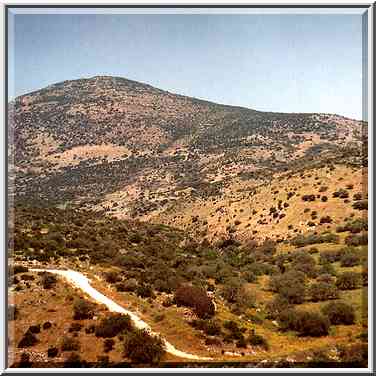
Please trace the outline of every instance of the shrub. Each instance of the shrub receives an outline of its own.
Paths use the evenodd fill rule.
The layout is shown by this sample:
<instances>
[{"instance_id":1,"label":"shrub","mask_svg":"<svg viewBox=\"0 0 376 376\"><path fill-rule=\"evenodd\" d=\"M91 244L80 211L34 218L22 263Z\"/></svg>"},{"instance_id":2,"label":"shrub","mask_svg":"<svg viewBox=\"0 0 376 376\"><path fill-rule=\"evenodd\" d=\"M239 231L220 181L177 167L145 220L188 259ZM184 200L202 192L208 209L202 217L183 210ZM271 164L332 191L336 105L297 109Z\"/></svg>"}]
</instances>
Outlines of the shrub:
<instances>
[{"instance_id":1,"label":"shrub","mask_svg":"<svg viewBox=\"0 0 376 376\"><path fill-rule=\"evenodd\" d=\"M31 347L38 343L39 342L37 338L33 333L28 330L23 336L19 343L18 344L18 348L22 348Z\"/></svg>"},{"instance_id":2,"label":"shrub","mask_svg":"<svg viewBox=\"0 0 376 376\"><path fill-rule=\"evenodd\" d=\"M361 281L360 274L355 272L344 272L337 277L336 284L337 287L342 290L348 290L357 289L359 286Z\"/></svg>"},{"instance_id":3,"label":"shrub","mask_svg":"<svg viewBox=\"0 0 376 376\"><path fill-rule=\"evenodd\" d=\"M345 238L345 244L349 246L354 246L367 245L368 243L368 233L364 233L366 234L356 235L357 234L349 235L349 236Z\"/></svg>"},{"instance_id":4,"label":"shrub","mask_svg":"<svg viewBox=\"0 0 376 376\"><path fill-rule=\"evenodd\" d=\"M135 293L139 296L143 298L154 298L155 296L153 290L151 286L146 284L141 284L143 285L138 285L135 291Z\"/></svg>"},{"instance_id":5,"label":"shrub","mask_svg":"<svg viewBox=\"0 0 376 376\"><path fill-rule=\"evenodd\" d=\"M353 195L353 199L354 201L358 201L362 200L362 193L358 193L360 192L356 193Z\"/></svg>"},{"instance_id":6,"label":"shrub","mask_svg":"<svg viewBox=\"0 0 376 376\"><path fill-rule=\"evenodd\" d=\"M323 301L331 299L335 299L338 298L338 291L336 287L333 283L322 282L318 282L311 285L309 289L309 295L311 296L311 300L315 302L319 301Z\"/></svg>"},{"instance_id":7,"label":"shrub","mask_svg":"<svg viewBox=\"0 0 376 376\"><path fill-rule=\"evenodd\" d=\"M343 250L344 253L342 254L340 262L342 267L350 267L355 266L360 264L360 258L353 248L347 248Z\"/></svg>"},{"instance_id":8,"label":"shrub","mask_svg":"<svg viewBox=\"0 0 376 376\"><path fill-rule=\"evenodd\" d=\"M65 337L62 339L61 350L64 351L78 351L80 347L79 341L74 338L70 337Z\"/></svg>"},{"instance_id":9,"label":"shrub","mask_svg":"<svg viewBox=\"0 0 376 376\"><path fill-rule=\"evenodd\" d=\"M227 320L223 323L223 327L230 332L226 337L228 341L229 339L230 341L234 340L240 340L245 337L244 336L243 333L245 330L244 328L240 328L236 322L232 320Z\"/></svg>"},{"instance_id":10,"label":"shrub","mask_svg":"<svg viewBox=\"0 0 376 376\"><path fill-rule=\"evenodd\" d=\"M247 346L247 342L244 336L245 335L241 335L241 336L236 342L236 347L239 348L246 348Z\"/></svg>"},{"instance_id":11,"label":"shrub","mask_svg":"<svg viewBox=\"0 0 376 376\"><path fill-rule=\"evenodd\" d=\"M16 275L14 274L25 273L29 271L30 270L26 267L21 265L14 265L13 270L13 274Z\"/></svg>"},{"instance_id":12,"label":"shrub","mask_svg":"<svg viewBox=\"0 0 376 376\"><path fill-rule=\"evenodd\" d=\"M316 277L317 273L316 266L316 262L314 258L308 253L303 251L304 252L298 252L298 251L293 255L292 268L295 271L299 271L304 273L309 277L313 278Z\"/></svg>"},{"instance_id":13,"label":"shrub","mask_svg":"<svg viewBox=\"0 0 376 376\"><path fill-rule=\"evenodd\" d=\"M137 329L133 332L130 332L126 337L124 343L124 355L132 361L132 362L137 363L148 364L159 363L161 359L165 352L164 344L162 340L158 337L150 336L146 330Z\"/></svg>"},{"instance_id":14,"label":"shrub","mask_svg":"<svg viewBox=\"0 0 376 376\"><path fill-rule=\"evenodd\" d=\"M129 315L125 315L118 313L114 313L110 316L102 319L100 323L95 327L95 334L97 337L108 338L112 338L123 332L132 330L132 323Z\"/></svg>"},{"instance_id":15,"label":"shrub","mask_svg":"<svg viewBox=\"0 0 376 376\"><path fill-rule=\"evenodd\" d=\"M337 198L336 197L344 199L349 197L349 192L344 189L339 189L339 190L333 193L333 197Z\"/></svg>"},{"instance_id":16,"label":"shrub","mask_svg":"<svg viewBox=\"0 0 376 376\"><path fill-rule=\"evenodd\" d=\"M277 321L280 329L284 331L289 330L297 330L296 323L297 317L299 313L299 311L298 311L293 308L288 308L284 310L281 310L277 317Z\"/></svg>"},{"instance_id":17,"label":"shrub","mask_svg":"<svg viewBox=\"0 0 376 376\"><path fill-rule=\"evenodd\" d=\"M72 322L68 330L69 333L75 332L79 332L82 329L83 325L79 323L75 322Z\"/></svg>"},{"instance_id":18,"label":"shrub","mask_svg":"<svg viewBox=\"0 0 376 376\"><path fill-rule=\"evenodd\" d=\"M86 363L85 361L82 361L80 355L77 353L71 353L64 362L64 367L69 368L74 368L85 367Z\"/></svg>"},{"instance_id":19,"label":"shrub","mask_svg":"<svg viewBox=\"0 0 376 376\"><path fill-rule=\"evenodd\" d=\"M368 221L365 219L359 218L347 223L342 226L338 226L336 230L338 232L343 232L348 231L354 234L356 233L360 233L362 231L367 231L368 229Z\"/></svg>"},{"instance_id":20,"label":"shrub","mask_svg":"<svg viewBox=\"0 0 376 376\"><path fill-rule=\"evenodd\" d=\"M354 209L359 210L368 210L368 200L364 200L362 201L357 201L352 205Z\"/></svg>"},{"instance_id":21,"label":"shrub","mask_svg":"<svg viewBox=\"0 0 376 376\"><path fill-rule=\"evenodd\" d=\"M243 285L239 290L236 297L236 303L237 307L241 310L243 310L254 307L256 301L256 297L253 291L252 291L248 289Z\"/></svg>"},{"instance_id":22,"label":"shrub","mask_svg":"<svg viewBox=\"0 0 376 376\"><path fill-rule=\"evenodd\" d=\"M259 346L267 350L269 349L269 345L266 339L260 335L255 333L256 332L252 332L248 338L247 341L250 345L255 346Z\"/></svg>"},{"instance_id":23,"label":"shrub","mask_svg":"<svg viewBox=\"0 0 376 376\"><path fill-rule=\"evenodd\" d=\"M32 275L24 274L20 276L20 279L24 281L30 281L35 280L35 277Z\"/></svg>"},{"instance_id":24,"label":"shrub","mask_svg":"<svg viewBox=\"0 0 376 376\"><path fill-rule=\"evenodd\" d=\"M320 262L321 264L332 263L339 261L341 257L341 252L337 251L323 251L321 252L320 253Z\"/></svg>"},{"instance_id":25,"label":"shrub","mask_svg":"<svg viewBox=\"0 0 376 376\"><path fill-rule=\"evenodd\" d=\"M265 309L267 313L267 318L270 319L276 319L282 311L284 311L291 307L290 306L289 302L285 297L278 295L277 295L273 297L273 299L266 304Z\"/></svg>"},{"instance_id":26,"label":"shrub","mask_svg":"<svg viewBox=\"0 0 376 376\"><path fill-rule=\"evenodd\" d=\"M341 302L330 302L321 309L322 313L327 316L331 324L335 325L339 325L341 324L346 325L350 325L354 324L355 320L355 313L353 307L345 303Z\"/></svg>"},{"instance_id":27,"label":"shrub","mask_svg":"<svg viewBox=\"0 0 376 376\"><path fill-rule=\"evenodd\" d=\"M210 337L205 339L205 345L210 346L221 346L222 344L222 342L220 338L214 337Z\"/></svg>"},{"instance_id":28,"label":"shrub","mask_svg":"<svg viewBox=\"0 0 376 376\"><path fill-rule=\"evenodd\" d=\"M317 282L321 282L325 283L332 284L334 283L334 279L332 275L331 274L327 274L323 273L324 274L320 274L316 279ZM329 265L331 265L330 263Z\"/></svg>"},{"instance_id":29,"label":"shrub","mask_svg":"<svg viewBox=\"0 0 376 376\"><path fill-rule=\"evenodd\" d=\"M210 336L220 335L221 333L221 327L219 323L217 321L213 320L204 320L201 319L197 320L192 320L191 325L195 328L199 330L201 330L206 334Z\"/></svg>"},{"instance_id":30,"label":"shrub","mask_svg":"<svg viewBox=\"0 0 376 376\"><path fill-rule=\"evenodd\" d=\"M305 336L319 337L320 336L327 335L329 330L330 324L328 318L319 313L315 312L305 311L296 311L297 313L294 324L293 325L295 329L300 335Z\"/></svg>"},{"instance_id":31,"label":"shrub","mask_svg":"<svg viewBox=\"0 0 376 376\"><path fill-rule=\"evenodd\" d=\"M119 273L114 271L111 271L104 274L106 282L111 283L115 283L122 279L121 278L119 275Z\"/></svg>"},{"instance_id":32,"label":"shrub","mask_svg":"<svg viewBox=\"0 0 376 376\"><path fill-rule=\"evenodd\" d=\"M174 295L174 299L177 305L181 305L193 308L196 314L201 318L207 318L213 316L215 312L215 308L213 302L208 296L205 290L199 287L195 286L186 285L182 285L176 290Z\"/></svg>"},{"instance_id":33,"label":"shrub","mask_svg":"<svg viewBox=\"0 0 376 376\"><path fill-rule=\"evenodd\" d=\"M50 289L54 287L57 282L57 280L56 276L51 274L45 273L43 273L42 278L42 285L44 289Z\"/></svg>"},{"instance_id":34,"label":"shrub","mask_svg":"<svg viewBox=\"0 0 376 376\"><path fill-rule=\"evenodd\" d=\"M40 324L36 325L34 325L30 326L28 330L32 333L35 334L36 334L40 333L41 329L40 331Z\"/></svg>"},{"instance_id":35,"label":"shrub","mask_svg":"<svg viewBox=\"0 0 376 376\"><path fill-rule=\"evenodd\" d=\"M86 329L85 327L85 333L87 334L91 334L95 333L95 328L97 327L93 324L89 325Z\"/></svg>"},{"instance_id":36,"label":"shrub","mask_svg":"<svg viewBox=\"0 0 376 376\"><path fill-rule=\"evenodd\" d=\"M167 297L167 298L163 300L162 305L162 306L166 308L170 307L174 304L174 300L170 297Z\"/></svg>"},{"instance_id":37,"label":"shrub","mask_svg":"<svg viewBox=\"0 0 376 376\"><path fill-rule=\"evenodd\" d=\"M106 339L104 342L104 352L107 353L113 350L113 349L115 342L113 339Z\"/></svg>"},{"instance_id":38,"label":"shrub","mask_svg":"<svg viewBox=\"0 0 376 376\"><path fill-rule=\"evenodd\" d=\"M278 293L290 303L293 304L299 304L303 302L305 298L306 287L305 276L303 272L291 270L283 274L278 275L274 276L270 279L270 288L274 291Z\"/></svg>"},{"instance_id":39,"label":"shrub","mask_svg":"<svg viewBox=\"0 0 376 376\"><path fill-rule=\"evenodd\" d=\"M266 255L274 255L276 252L276 242L270 239L266 239L263 244L258 247L257 248L258 251Z\"/></svg>"},{"instance_id":40,"label":"shrub","mask_svg":"<svg viewBox=\"0 0 376 376\"><path fill-rule=\"evenodd\" d=\"M350 366L355 367L366 368L368 365L368 345L364 343L358 343L353 345L345 346L339 346L339 354L341 361L347 365L352 365Z\"/></svg>"},{"instance_id":41,"label":"shrub","mask_svg":"<svg viewBox=\"0 0 376 376\"><path fill-rule=\"evenodd\" d=\"M58 349L59 348L54 347L50 347L49 349L48 347L47 354L49 358L53 358L57 356L59 352Z\"/></svg>"},{"instance_id":42,"label":"shrub","mask_svg":"<svg viewBox=\"0 0 376 376\"><path fill-rule=\"evenodd\" d=\"M245 271L242 275L245 280L249 283L252 283L257 281L257 276L251 271Z\"/></svg>"},{"instance_id":43,"label":"shrub","mask_svg":"<svg viewBox=\"0 0 376 376\"><path fill-rule=\"evenodd\" d=\"M131 278L127 280L126 281L117 283L115 286L118 292L133 292L137 290L138 284L137 280L133 278Z\"/></svg>"},{"instance_id":44,"label":"shrub","mask_svg":"<svg viewBox=\"0 0 376 376\"><path fill-rule=\"evenodd\" d=\"M334 267L331 263L327 262L324 262L320 268L319 267L318 274L320 275L324 274L328 274L333 276L336 275L336 271Z\"/></svg>"},{"instance_id":45,"label":"shrub","mask_svg":"<svg viewBox=\"0 0 376 376\"><path fill-rule=\"evenodd\" d=\"M332 223L332 218L329 216L325 216L320 219L320 224Z\"/></svg>"},{"instance_id":46,"label":"shrub","mask_svg":"<svg viewBox=\"0 0 376 376\"><path fill-rule=\"evenodd\" d=\"M327 202L328 201L328 197L324 195L324 196L321 197L321 201L323 202Z\"/></svg>"},{"instance_id":47,"label":"shrub","mask_svg":"<svg viewBox=\"0 0 376 376\"><path fill-rule=\"evenodd\" d=\"M314 201L315 201L315 197L316 198L314 194L307 194L309 195L304 195L301 197L303 201L309 201L307 202Z\"/></svg>"},{"instance_id":48,"label":"shrub","mask_svg":"<svg viewBox=\"0 0 376 376\"><path fill-rule=\"evenodd\" d=\"M92 319L94 315L94 305L84 299L80 298L81 299L76 300L73 307L73 319L75 320L79 320Z\"/></svg>"},{"instance_id":49,"label":"shrub","mask_svg":"<svg viewBox=\"0 0 376 376\"><path fill-rule=\"evenodd\" d=\"M295 246L298 247L303 247L307 245L326 243L338 243L339 241L339 236L331 233L328 233L320 235L311 234L306 236L302 235L298 235L292 239L291 239L290 243Z\"/></svg>"}]
</instances>

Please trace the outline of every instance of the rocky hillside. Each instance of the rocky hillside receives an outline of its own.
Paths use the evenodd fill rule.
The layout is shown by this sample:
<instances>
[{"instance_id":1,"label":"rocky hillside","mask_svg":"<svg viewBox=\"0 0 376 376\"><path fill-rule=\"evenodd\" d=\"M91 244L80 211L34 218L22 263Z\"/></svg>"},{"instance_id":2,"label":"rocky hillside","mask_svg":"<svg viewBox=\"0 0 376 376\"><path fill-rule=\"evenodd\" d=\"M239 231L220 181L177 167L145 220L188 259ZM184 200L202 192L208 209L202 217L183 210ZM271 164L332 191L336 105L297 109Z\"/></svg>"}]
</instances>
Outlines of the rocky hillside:
<instances>
[{"instance_id":1,"label":"rocky hillside","mask_svg":"<svg viewBox=\"0 0 376 376\"><path fill-rule=\"evenodd\" d=\"M252 187L270 181L274 175L304 167L321 167L331 163L343 163L359 168L365 161L361 146L366 133L366 124L336 115L320 114L291 114L262 112L244 108L221 105L170 93L145 84L116 77L99 76L93 78L62 82L17 98L9 106L9 156L13 173L10 183L11 192L18 200L35 201L46 204L72 204L105 211L125 217L154 218L189 200L205 200L219 196L232 188L235 181L245 181Z\"/></svg>"}]
</instances>

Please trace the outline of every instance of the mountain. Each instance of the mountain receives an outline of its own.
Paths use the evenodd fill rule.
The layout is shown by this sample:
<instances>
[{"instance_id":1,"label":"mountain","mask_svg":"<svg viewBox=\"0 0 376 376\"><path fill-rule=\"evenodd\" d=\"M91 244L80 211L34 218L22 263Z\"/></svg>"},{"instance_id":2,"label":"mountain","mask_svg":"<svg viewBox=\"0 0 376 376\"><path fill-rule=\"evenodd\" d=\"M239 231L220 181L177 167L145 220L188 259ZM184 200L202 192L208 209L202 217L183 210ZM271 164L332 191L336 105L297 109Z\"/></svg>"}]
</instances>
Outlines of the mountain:
<instances>
[{"instance_id":1,"label":"mountain","mask_svg":"<svg viewBox=\"0 0 376 376\"><path fill-rule=\"evenodd\" d=\"M174 367L203 366L268 367L367 366L367 317L368 261L367 124L336 115L271 113L217 104L169 93L138 82L112 77L95 78L63 82L17 98L9 104L9 178L10 220L8 225L9 357L11 366L30 367L128 367L134 364ZM159 339L135 328L140 319L159 335ZM134 317L112 313L106 308L115 303ZM73 279L62 278L62 273L91 283L80 290ZM173 345L177 352L163 345L162 339Z\"/></svg>"},{"instance_id":2,"label":"mountain","mask_svg":"<svg viewBox=\"0 0 376 376\"><path fill-rule=\"evenodd\" d=\"M170 93L145 84L118 77L98 76L93 78L61 82L17 98L9 104L9 158L14 179L10 181L11 193L17 200L58 205L70 205L105 211L117 216L144 219L163 218L173 224L176 213L173 208L189 203L198 204L212 200L230 199L226 192L234 192L235 187L246 190L268 183L281 174L308 168L319 168L335 163L343 163L360 168L364 162L362 147L367 128L364 122L348 119L338 115L322 114L274 113L218 104Z\"/></svg>"}]
</instances>

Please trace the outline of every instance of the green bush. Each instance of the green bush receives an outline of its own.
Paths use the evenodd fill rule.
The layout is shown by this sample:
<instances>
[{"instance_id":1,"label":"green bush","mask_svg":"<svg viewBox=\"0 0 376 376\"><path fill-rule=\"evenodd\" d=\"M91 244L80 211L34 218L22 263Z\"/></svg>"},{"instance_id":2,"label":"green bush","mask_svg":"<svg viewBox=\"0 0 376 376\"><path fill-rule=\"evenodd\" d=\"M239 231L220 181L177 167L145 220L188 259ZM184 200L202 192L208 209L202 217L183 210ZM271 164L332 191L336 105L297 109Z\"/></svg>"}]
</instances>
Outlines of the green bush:
<instances>
[{"instance_id":1,"label":"green bush","mask_svg":"<svg viewBox=\"0 0 376 376\"><path fill-rule=\"evenodd\" d=\"M321 282L331 284L335 283L334 282L334 278L331 274L327 273L322 273L324 274L320 274L316 279L316 282ZM330 263L329 265L331 265Z\"/></svg>"},{"instance_id":2,"label":"green bush","mask_svg":"<svg viewBox=\"0 0 376 376\"><path fill-rule=\"evenodd\" d=\"M359 210L368 210L368 200L364 200L362 201L357 201L352 205L354 209Z\"/></svg>"},{"instance_id":3,"label":"green bush","mask_svg":"<svg viewBox=\"0 0 376 376\"><path fill-rule=\"evenodd\" d=\"M277 292L291 304L300 304L304 302L306 291L306 283L305 276L304 272L291 270L283 274L276 275L271 278L269 283L271 290Z\"/></svg>"},{"instance_id":4,"label":"green bush","mask_svg":"<svg viewBox=\"0 0 376 376\"><path fill-rule=\"evenodd\" d=\"M324 251L320 252L320 262L321 264L332 263L339 261L340 261L341 257L341 252L339 251Z\"/></svg>"},{"instance_id":5,"label":"green bush","mask_svg":"<svg viewBox=\"0 0 376 376\"><path fill-rule=\"evenodd\" d=\"M80 344L77 339L70 337L63 337L61 346L61 350L64 351L78 351L80 348Z\"/></svg>"},{"instance_id":6,"label":"green bush","mask_svg":"<svg viewBox=\"0 0 376 376\"><path fill-rule=\"evenodd\" d=\"M331 324L336 325L350 325L354 324L355 320L355 312L352 306L342 302L330 302L321 309L322 313L327 316Z\"/></svg>"},{"instance_id":7,"label":"green bush","mask_svg":"<svg viewBox=\"0 0 376 376\"><path fill-rule=\"evenodd\" d=\"M332 223L333 220L332 219L330 216L323 216L325 217L321 217L320 220L320 224Z\"/></svg>"},{"instance_id":8,"label":"green bush","mask_svg":"<svg viewBox=\"0 0 376 376\"><path fill-rule=\"evenodd\" d=\"M13 270L13 274L16 275L14 274L25 273L29 271L30 270L26 267L21 265L14 265Z\"/></svg>"},{"instance_id":9,"label":"green bush","mask_svg":"<svg viewBox=\"0 0 376 376\"><path fill-rule=\"evenodd\" d=\"M223 327L230 332L225 338L230 341L236 340L240 340L244 339L244 335L242 334L247 330L244 328L240 328L236 322L232 320L227 320L223 322Z\"/></svg>"},{"instance_id":10,"label":"green bush","mask_svg":"<svg viewBox=\"0 0 376 376\"><path fill-rule=\"evenodd\" d=\"M329 330L330 324L329 319L325 316L319 313L315 312L296 310L290 309L282 312L278 318L278 321L282 330L292 330L297 331L300 335L304 336L308 336L317 337L327 335Z\"/></svg>"},{"instance_id":11,"label":"green bush","mask_svg":"<svg viewBox=\"0 0 376 376\"><path fill-rule=\"evenodd\" d=\"M361 276L359 273L353 272L345 272L337 276L336 285L340 290L351 290L356 289L360 286L361 282Z\"/></svg>"},{"instance_id":12,"label":"green bush","mask_svg":"<svg viewBox=\"0 0 376 376\"><path fill-rule=\"evenodd\" d=\"M355 266L360 264L360 259L359 255L356 251L356 250L350 247L343 249L343 253L340 260L342 268L343 267L350 267Z\"/></svg>"},{"instance_id":13,"label":"green bush","mask_svg":"<svg viewBox=\"0 0 376 376\"><path fill-rule=\"evenodd\" d=\"M366 233L358 235L354 234L350 235L349 236L345 238L345 244L349 246L354 246L367 245L368 243L368 233Z\"/></svg>"},{"instance_id":14,"label":"green bush","mask_svg":"<svg viewBox=\"0 0 376 376\"><path fill-rule=\"evenodd\" d=\"M339 294L339 293L336 287L333 283L323 282L317 282L319 283L314 283L310 286L309 291L309 295L311 296L311 300L315 302L328 300L331 299L337 299Z\"/></svg>"},{"instance_id":15,"label":"green bush","mask_svg":"<svg viewBox=\"0 0 376 376\"><path fill-rule=\"evenodd\" d=\"M132 332L131 332L125 337L124 346L124 356L130 359L132 362L140 364L152 364L159 363L161 359L165 352L164 342L158 337L152 336L145 330L138 329Z\"/></svg>"},{"instance_id":16,"label":"green bush","mask_svg":"<svg viewBox=\"0 0 376 376\"><path fill-rule=\"evenodd\" d=\"M340 198L344 199L349 197L349 192L344 189L339 189L339 190L333 193L333 197L336 198Z\"/></svg>"},{"instance_id":17,"label":"green bush","mask_svg":"<svg viewBox=\"0 0 376 376\"><path fill-rule=\"evenodd\" d=\"M334 276L336 275L336 271L334 267L331 263L327 262L324 262L318 270L318 275L328 274Z\"/></svg>"},{"instance_id":18,"label":"green bush","mask_svg":"<svg viewBox=\"0 0 376 376\"><path fill-rule=\"evenodd\" d=\"M201 330L206 334L210 336L214 336L222 334L221 333L221 327L218 321L212 320L205 320L200 319L196 320L192 320L191 325L195 328L199 330Z\"/></svg>"},{"instance_id":19,"label":"green bush","mask_svg":"<svg viewBox=\"0 0 376 376\"><path fill-rule=\"evenodd\" d=\"M268 350L269 349L269 345L266 339L262 336L253 332L248 336L247 342L252 346L258 346L263 348L266 350Z\"/></svg>"},{"instance_id":20,"label":"green bush","mask_svg":"<svg viewBox=\"0 0 376 376\"><path fill-rule=\"evenodd\" d=\"M54 287L57 282L57 280L56 276L47 273L43 273L42 278L42 285L44 289L50 289Z\"/></svg>"},{"instance_id":21,"label":"green bush","mask_svg":"<svg viewBox=\"0 0 376 376\"><path fill-rule=\"evenodd\" d=\"M139 297L146 298L155 298L155 295L151 286L147 284L141 284L140 286L139 284L135 290L135 292Z\"/></svg>"},{"instance_id":22,"label":"green bush","mask_svg":"<svg viewBox=\"0 0 376 376\"><path fill-rule=\"evenodd\" d=\"M298 235L292 239L291 239L290 243L295 246L298 247L303 247L308 245L326 243L338 243L339 241L339 236L331 233L327 233L325 234L317 235L313 234L307 235L306 236L302 235Z\"/></svg>"},{"instance_id":23,"label":"green bush","mask_svg":"<svg viewBox=\"0 0 376 376\"><path fill-rule=\"evenodd\" d=\"M95 334L97 337L108 338L112 338L125 331L130 331L133 327L132 322L129 315L125 315L120 313L113 313L107 317L102 319L100 323L95 327Z\"/></svg>"},{"instance_id":24,"label":"green bush","mask_svg":"<svg viewBox=\"0 0 376 376\"><path fill-rule=\"evenodd\" d=\"M84 299L80 298L81 299L76 300L73 306L73 319L75 320L79 320L92 319L94 315L94 305Z\"/></svg>"},{"instance_id":25,"label":"green bush","mask_svg":"<svg viewBox=\"0 0 376 376\"><path fill-rule=\"evenodd\" d=\"M299 271L305 273L308 277L312 278L316 277L317 273L316 266L316 262L313 256L312 256L308 253L304 251L298 251L294 254L293 255L293 259L291 267L294 271Z\"/></svg>"},{"instance_id":26,"label":"green bush","mask_svg":"<svg viewBox=\"0 0 376 376\"><path fill-rule=\"evenodd\" d=\"M359 218L347 223L342 226L338 226L336 230L338 232L344 232L348 231L354 234L359 233L362 231L367 231L368 229L368 223L367 219Z\"/></svg>"},{"instance_id":27,"label":"green bush","mask_svg":"<svg viewBox=\"0 0 376 376\"><path fill-rule=\"evenodd\" d=\"M106 272L104 275L106 282L111 283L115 283L120 281L121 279L121 278L118 272L114 271L109 271L111 272Z\"/></svg>"},{"instance_id":28,"label":"green bush","mask_svg":"<svg viewBox=\"0 0 376 376\"><path fill-rule=\"evenodd\" d=\"M276 319L280 314L282 312L290 308L290 304L288 300L284 297L280 295L275 295L272 300L268 302L265 306L265 309L267 314L267 318L270 319Z\"/></svg>"}]
</instances>

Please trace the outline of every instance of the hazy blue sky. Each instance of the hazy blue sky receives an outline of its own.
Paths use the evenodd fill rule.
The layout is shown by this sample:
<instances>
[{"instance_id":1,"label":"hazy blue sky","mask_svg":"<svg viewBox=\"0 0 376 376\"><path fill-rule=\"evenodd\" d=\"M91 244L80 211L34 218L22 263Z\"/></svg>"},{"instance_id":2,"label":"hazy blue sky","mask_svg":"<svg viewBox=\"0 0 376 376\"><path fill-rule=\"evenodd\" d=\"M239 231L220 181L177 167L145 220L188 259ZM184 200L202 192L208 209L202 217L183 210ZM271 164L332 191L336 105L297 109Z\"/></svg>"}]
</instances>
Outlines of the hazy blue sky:
<instances>
[{"instance_id":1,"label":"hazy blue sky","mask_svg":"<svg viewBox=\"0 0 376 376\"><path fill-rule=\"evenodd\" d=\"M26 93L60 81L100 75L114 75L144 82L169 91L222 103L243 106L260 110L288 112L317 112L336 113L358 119L362 119L362 15L160 15L98 15L50 14L36 15L18 14L10 18L9 49L9 91L11 97Z\"/></svg>"}]
</instances>

